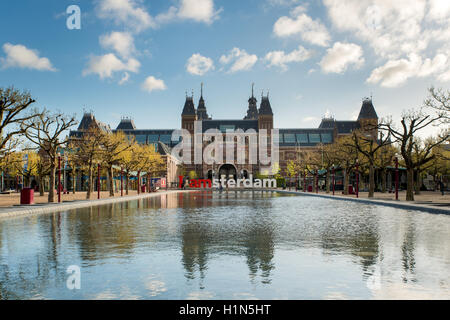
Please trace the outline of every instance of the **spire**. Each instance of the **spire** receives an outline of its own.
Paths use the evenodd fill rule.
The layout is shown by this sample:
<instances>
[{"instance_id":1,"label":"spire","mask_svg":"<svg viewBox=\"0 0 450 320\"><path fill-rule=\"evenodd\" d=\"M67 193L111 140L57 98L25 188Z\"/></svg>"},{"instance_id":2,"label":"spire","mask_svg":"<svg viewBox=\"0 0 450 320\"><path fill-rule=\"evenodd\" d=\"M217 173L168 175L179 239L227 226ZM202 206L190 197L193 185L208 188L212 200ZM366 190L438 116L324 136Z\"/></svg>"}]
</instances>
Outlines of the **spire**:
<instances>
[{"instance_id":1,"label":"spire","mask_svg":"<svg viewBox=\"0 0 450 320\"><path fill-rule=\"evenodd\" d=\"M251 96L248 101L249 105L248 106L247 114L244 118L244 120L256 120L258 115L257 103L257 99L254 96L254 83L252 83L252 89Z\"/></svg>"},{"instance_id":2,"label":"spire","mask_svg":"<svg viewBox=\"0 0 450 320\"><path fill-rule=\"evenodd\" d=\"M207 110L205 104L205 102L203 96L203 81L201 84L201 93L198 105L197 112L197 116L198 120L202 120L211 119L208 117Z\"/></svg>"}]
</instances>

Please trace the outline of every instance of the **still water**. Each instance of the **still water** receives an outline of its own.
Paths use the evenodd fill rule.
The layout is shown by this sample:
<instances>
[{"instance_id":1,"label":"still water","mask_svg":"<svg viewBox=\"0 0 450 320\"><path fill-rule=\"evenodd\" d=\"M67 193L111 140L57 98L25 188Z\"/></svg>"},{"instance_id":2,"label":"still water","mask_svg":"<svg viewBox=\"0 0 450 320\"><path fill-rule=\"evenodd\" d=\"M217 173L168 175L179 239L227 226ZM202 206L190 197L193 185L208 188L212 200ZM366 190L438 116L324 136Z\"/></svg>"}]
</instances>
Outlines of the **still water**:
<instances>
[{"instance_id":1,"label":"still water","mask_svg":"<svg viewBox=\"0 0 450 320\"><path fill-rule=\"evenodd\" d=\"M409 211L392 208L303 196L294 196L256 192L239 192L221 193L198 192L163 195L138 201L0 221L0 299L423 299L450 299L450 216ZM81 289L72 291L67 288L67 268L72 265L79 266L81 271Z\"/></svg>"}]
</instances>

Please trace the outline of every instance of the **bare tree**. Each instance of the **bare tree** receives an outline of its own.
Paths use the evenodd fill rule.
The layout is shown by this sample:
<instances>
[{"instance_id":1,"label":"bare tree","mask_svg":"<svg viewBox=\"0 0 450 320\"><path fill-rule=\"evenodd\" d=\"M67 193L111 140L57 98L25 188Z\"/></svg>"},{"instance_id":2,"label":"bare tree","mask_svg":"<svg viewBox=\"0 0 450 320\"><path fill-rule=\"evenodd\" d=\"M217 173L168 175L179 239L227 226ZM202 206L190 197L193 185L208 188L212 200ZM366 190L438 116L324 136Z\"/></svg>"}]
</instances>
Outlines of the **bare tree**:
<instances>
[{"instance_id":1,"label":"bare tree","mask_svg":"<svg viewBox=\"0 0 450 320\"><path fill-rule=\"evenodd\" d=\"M398 130L391 120L385 121L381 126L382 129L388 131L390 135L395 138L399 146L400 151L407 170L407 188L406 201L414 201L414 171L428 162L432 160L435 156L432 152L433 148L441 144L449 139L449 131L445 130L431 143L424 145L419 158L414 155L414 149L416 142L415 138L418 132L423 129L442 120L442 116L440 114L434 115L425 114L422 110L411 110L403 113L401 120L401 126Z\"/></svg>"},{"instance_id":2,"label":"bare tree","mask_svg":"<svg viewBox=\"0 0 450 320\"><path fill-rule=\"evenodd\" d=\"M24 133L27 139L38 146L44 156L48 158L50 166L50 179L48 201L54 202L55 179L58 156L57 156L59 148L67 143L67 136L65 139L61 139L61 135L77 123L75 116L68 116L60 112L52 113L45 109L41 112L35 112L34 116L22 122L21 129Z\"/></svg>"},{"instance_id":3,"label":"bare tree","mask_svg":"<svg viewBox=\"0 0 450 320\"><path fill-rule=\"evenodd\" d=\"M6 147L8 142L14 137L18 135L23 134L23 130L20 125L24 121L31 119L35 115L31 114L25 114L25 111L35 102L27 92L21 92L11 87L6 89L0 87L0 153Z\"/></svg>"},{"instance_id":4,"label":"bare tree","mask_svg":"<svg viewBox=\"0 0 450 320\"><path fill-rule=\"evenodd\" d=\"M424 105L435 110L440 118L440 123L445 124L450 124L450 90L443 91L442 89L436 89L432 86L429 90L430 94L428 98L424 101Z\"/></svg>"},{"instance_id":5,"label":"bare tree","mask_svg":"<svg viewBox=\"0 0 450 320\"><path fill-rule=\"evenodd\" d=\"M376 156L379 151L384 147L392 143L391 138L389 133L385 138L382 134L378 140L371 134L366 133L378 129L378 126L368 125L368 127L353 131L352 136L352 141L357 150L367 159L369 168L369 192L368 197L373 199L375 188L375 166Z\"/></svg>"}]
</instances>

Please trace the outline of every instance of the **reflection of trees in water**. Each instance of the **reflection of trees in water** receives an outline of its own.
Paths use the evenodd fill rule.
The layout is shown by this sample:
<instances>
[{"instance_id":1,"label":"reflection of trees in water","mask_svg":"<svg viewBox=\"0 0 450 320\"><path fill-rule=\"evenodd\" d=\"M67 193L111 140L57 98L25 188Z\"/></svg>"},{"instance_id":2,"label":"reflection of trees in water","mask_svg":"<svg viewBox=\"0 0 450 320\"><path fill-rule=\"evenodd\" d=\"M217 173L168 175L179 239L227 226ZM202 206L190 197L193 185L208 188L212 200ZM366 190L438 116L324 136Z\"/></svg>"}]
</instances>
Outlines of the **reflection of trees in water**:
<instances>
[{"instance_id":1,"label":"reflection of trees in water","mask_svg":"<svg viewBox=\"0 0 450 320\"><path fill-rule=\"evenodd\" d=\"M363 215L356 213L353 216L351 212L346 213L348 216L343 219L341 212L334 213L330 212L330 217L323 220L325 224L321 226L321 241L322 247L326 252L335 253L339 253L346 252L359 258L364 273L371 272L370 267L374 266L377 262L380 252L378 229L378 224L375 215L368 211Z\"/></svg>"},{"instance_id":2,"label":"reflection of trees in water","mask_svg":"<svg viewBox=\"0 0 450 320\"><path fill-rule=\"evenodd\" d=\"M72 219L73 232L76 236L79 244L80 257L84 261L103 259L110 257L114 255L124 257L131 255L135 246L136 240L135 220L138 213L139 212L135 210L141 206L139 201L120 203L103 206L80 209L69 215L68 219Z\"/></svg>"},{"instance_id":3,"label":"reflection of trees in water","mask_svg":"<svg viewBox=\"0 0 450 320\"><path fill-rule=\"evenodd\" d=\"M57 286L61 287L65 286L65 265L57 260L61 254L61 213L55 213L49 216L47 215L36 217L36 221L31 218L27 221L31 224L36 222L40 231L43 246L31 254L26 253L19 258L16 256L12 262L0 261L0 300L5 299L28 299L35 296L39 297L44 293L49 286Z\"/></svg>"},{"instance_id":4,"label":"reflection of trees in water","mask_svg":"<svg viewBox=\"0 0 450 320\"><path fill-rule=\"evenodd\" d=\"M403 243L401 247L402 257L402 264L404 272L403 278L403 282L408 282L408 274L411 274L412 278L411 281L416 283L415 274L415 258L414 254L415 246L415 227L413 222L409 221L407 225L407 229L405 233Z\"/></svg>"},{"instance_id":5,"label":"reflection of trees in water","mask_svg":"<svg viewBox=\"0 0 450 320\"><path fill-rule=\"evenodd\" d=\"M178 204L184 207L181 231L182 249L182 262L186 272L186 279L193 280L197 271L201 280L205 278L205 273L208 268L208 260L211 255L241 255L246 257L251 279L253 281L260 270L263 283L270 283L271 272L274 268L273 258L274 254L274 237L270 217L270 201L264 203L267 207L255 201L241 201L247 199L261 198L261 194L224 192L220 194L215 194L213 199L211 196L183 197L183 202ZM241 223L233 219L228 225L221 220L217 226L206 221L206 215L200 216L198 208L204 207L222 207L235 208L229 205L244 205L251 208L244 211Z\"/></svg>"},{"instance_id":6,"label":"reflection of trees in water","mask_svg":"<svg viewBox=\"0 0 450 320\"><path fill-rule=\"evenodd\" d=\"M262 283L271 283L271 272L275 267L272 260L274 256L274 248L273 233L270 227L266 227L259 225L251 227L245 236L245 242L247 260L247 264L250 270L250 274L252 281L256 277L258 270L261 270Z\"/></svg>"},{"instance_id":7,"label":"reflection of trees in water","mask_svg":"<svg viewBox=\"0 0 450 320\"><path fill-rule=\"evenodd\" d=\"M182 262L186 272L186 277L191 280L195 279L195 274L197 270L200 274L200 279L204 279L207 268L208 252L209 248L208 245L212 239L207 225L203 225L203 223L188 222L183 225L181 232L182 234Z\"/></svg>"}]
</instances>

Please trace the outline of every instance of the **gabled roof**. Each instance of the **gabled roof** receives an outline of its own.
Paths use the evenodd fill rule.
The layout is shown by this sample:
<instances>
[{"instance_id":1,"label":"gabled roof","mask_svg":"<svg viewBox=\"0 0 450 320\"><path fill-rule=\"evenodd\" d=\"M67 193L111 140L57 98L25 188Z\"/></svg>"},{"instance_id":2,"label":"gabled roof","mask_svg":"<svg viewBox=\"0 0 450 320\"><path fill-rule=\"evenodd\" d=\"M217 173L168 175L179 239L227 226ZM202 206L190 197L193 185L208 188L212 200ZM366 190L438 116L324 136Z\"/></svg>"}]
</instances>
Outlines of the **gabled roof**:
<instances>
[{"instance_id":1,"label":"gabled roof","mask_svg":"<svg viewBox=\"0 0 450 320\"><path fill-rule=\"evenodd\" d=\"M270 103L269 98L267 95L266 97L262 97L261 103L259 111L259 115L273 115L273 112Z\"/></svg>"},{"instance_id":2,"label":"gabled roof","mask_svg":"<svg viewBox=\"0 0 450 320\"><path fill-rule=\"evenodd\" d=\"M378 117L373 105L372 100L373 99L366 98L363 102L358 118L358 121L362 119L378 119Z\"/></svg>"},{"instance_id":3,"label":"gabled roof","mask_svg":"<svg viewBox=\"0 0 450 320\"><path fill-rule=\"evenodd\" d=\"M88 130L92 127L96 127L105 132L111 132L111 130L110 126L106 124L95 119L95 116L91 113L84 113L83 117L77 130L77 131L81 131L83 132Z\"/></svg>"},{"instance_id":4,"label":"gabled roof","mask_svg":"<svg viewBox=\"0 0 450 320\"><path fill-rule=\"evenodd\" d=\"M186 99L184 107L182 113L182 115L196 115L196 112L195 107L193 101L193 97L186 97Z\"/></svg>"},{"instance_id":5,"label":"gabled roof","mask_svg":"<svg viewBox=\"0 0 450 320\"><path fill-rule=\"evenodd\" d=\"M135 130L136 128L136 127L133 120L128 118L122 118L116 130Z\"/></svg>"}]
</instances>

